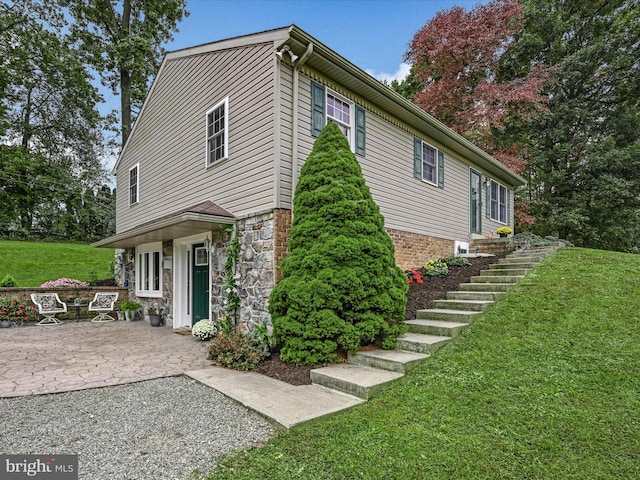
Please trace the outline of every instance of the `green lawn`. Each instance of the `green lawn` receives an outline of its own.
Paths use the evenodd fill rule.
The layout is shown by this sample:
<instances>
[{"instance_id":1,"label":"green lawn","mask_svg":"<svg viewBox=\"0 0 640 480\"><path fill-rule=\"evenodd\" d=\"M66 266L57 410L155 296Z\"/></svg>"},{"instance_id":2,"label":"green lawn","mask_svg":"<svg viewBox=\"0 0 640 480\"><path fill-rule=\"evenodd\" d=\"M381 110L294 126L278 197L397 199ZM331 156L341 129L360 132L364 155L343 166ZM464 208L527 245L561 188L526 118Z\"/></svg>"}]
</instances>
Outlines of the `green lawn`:
<instances>
[{"instance_id":1,"label":"green lawn","mask_svg":"<svg viewBox=\"0 0 640 480\"><path fill-rule=\"evenodd\" d=\"M111 263L114 259L114 249L95 248L85 244L12 241L0 240L0 280L8 274L14 276L19 287L36 287L47 281L65 277L88 281L93 277L97 279L112 278Z\"/></svg>"},{"instance_id":2,"label":"green lawn","mask_svg":"<svg viewBox=\"0 0 640 480\"><path fill-rule=\"evenodd\" d=\"M209 479L581 479L640 479L640 256L574 248L560 251L539 266L508 295L429 360L368 403L326 419L318 420L279 435L266 445L227 456Z\"/></svg>"}]
</instances>

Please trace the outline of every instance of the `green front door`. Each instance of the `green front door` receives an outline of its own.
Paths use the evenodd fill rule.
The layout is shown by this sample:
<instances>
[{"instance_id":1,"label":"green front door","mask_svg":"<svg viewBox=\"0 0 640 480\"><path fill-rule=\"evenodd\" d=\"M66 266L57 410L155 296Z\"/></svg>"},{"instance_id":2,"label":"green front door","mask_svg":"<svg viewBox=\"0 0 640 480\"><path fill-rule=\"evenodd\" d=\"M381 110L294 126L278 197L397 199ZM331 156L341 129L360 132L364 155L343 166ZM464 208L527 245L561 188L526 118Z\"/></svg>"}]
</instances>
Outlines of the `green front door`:
<instances>
[{"instance_id":1,"label":"green front door","mask_svg":"<svg viewBox=\"0 0 640 480\"><path fill-rule=\"evenodd\" d=\"M192 324L196 323L200 320L209 318L209 264L208 251L203 244L196 244L192 246L192 260L193 258L192 273L193 277L192 282Z\"/></svg>"},{"instance_id":2,"label":"green front door","mask_svg":"<svg viewBox=\"0 0 640 480\"><path fill-rule=\"evenodd\" d=\"M481 174L471 168L470 173L470 233L480 233L482 229L481 220L482 222L482 209L481 200L482 202Z\"/></svg>"}]
</instances>

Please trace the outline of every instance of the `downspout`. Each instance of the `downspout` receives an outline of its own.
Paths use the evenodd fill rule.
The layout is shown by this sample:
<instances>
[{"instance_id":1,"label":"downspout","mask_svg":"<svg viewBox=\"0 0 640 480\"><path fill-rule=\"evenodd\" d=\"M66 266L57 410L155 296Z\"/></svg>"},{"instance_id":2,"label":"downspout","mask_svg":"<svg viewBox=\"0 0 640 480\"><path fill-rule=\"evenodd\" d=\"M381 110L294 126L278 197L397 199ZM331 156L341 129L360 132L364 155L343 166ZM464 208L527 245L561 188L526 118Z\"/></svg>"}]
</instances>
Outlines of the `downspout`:
<instances>
[{"instance_id":1,"label":"downspout","mask_svg":"<svg viewBox=\"0 0 640 480\"><path fill-rule=\"evenodd\" d=\"M304 54L294 63L293 74L292 122L292 140L291 167L292 171L291 196L292 220L293 218L293 201L297 184L298 178L297 162L299 145L298 138L298 114L299 92L299 69L302 67L313 52L313 43L310 42Z\"/></svg>"}]
</instances>

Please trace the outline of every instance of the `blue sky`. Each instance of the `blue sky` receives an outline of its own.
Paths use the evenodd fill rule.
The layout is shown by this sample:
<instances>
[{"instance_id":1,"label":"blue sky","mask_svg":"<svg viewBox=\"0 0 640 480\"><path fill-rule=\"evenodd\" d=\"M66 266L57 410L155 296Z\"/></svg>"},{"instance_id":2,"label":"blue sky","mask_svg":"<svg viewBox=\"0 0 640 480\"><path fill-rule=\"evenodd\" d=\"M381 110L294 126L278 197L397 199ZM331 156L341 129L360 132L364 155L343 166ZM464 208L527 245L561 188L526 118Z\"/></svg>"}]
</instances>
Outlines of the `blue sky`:
<instances>
[{"instance_id":1,"label":"blue sky","mask_svg":"<svg viewBox=\"0 0 640 480\"><path fill-rule=\"evenodd\" d=\"M403 78L409 69L402 61L408 45L414 34L438 12L458 5L468 10L487 0L187 0L187 9L191 14L179 24L179 32L174 35L174 41L165 45L166 50L171 51L220 40L295 24L356 65L379 79ZM119 99L110 92L102 90L109 108L119 108Z\"/></svg>"},{"instance_id":2,"label":"blue sky","mask_svg":"<svg viewBox=\"0 0 640 480\"><path fill-rule=\"evenodd\" d=\"M179 49L232 37L295 24L361 68L378 76L394 77L398 72L409 41L420 28L439 11L459 5L469 11L480 0L188 0L187 9L192 13L179 26L180 32L175 35L175 40L166 46L167 50Z\"/></svg>"}]
</instances>

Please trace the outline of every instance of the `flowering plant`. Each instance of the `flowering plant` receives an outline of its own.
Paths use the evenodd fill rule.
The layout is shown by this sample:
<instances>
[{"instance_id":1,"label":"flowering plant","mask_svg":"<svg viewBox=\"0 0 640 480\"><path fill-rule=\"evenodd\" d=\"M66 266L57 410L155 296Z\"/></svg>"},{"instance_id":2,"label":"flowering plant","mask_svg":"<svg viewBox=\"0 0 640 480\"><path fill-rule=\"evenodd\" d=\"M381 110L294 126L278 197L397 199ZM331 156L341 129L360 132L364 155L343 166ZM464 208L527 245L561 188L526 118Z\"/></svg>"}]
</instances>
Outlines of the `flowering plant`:
<instances>
[{"instance_id":1,"label":"flowering plant","mask_svg":"<svg viewBox=\"0 0 640 480\"><path fill-rule=\"evenodd\" d=\"M205 319L197 322L192 328L192 335L202 341L210 340L215 335L217 331L217 327L212 320Z\"/></svg>"},{"instance_id":2,"label":"flowering plant","mask_svg":"<svg viewBox=\"0 0 640 480\"><path fill-rule=\"evenodd\" d=\"M513 233L513 231L510 227L506 226L501 226L503 227L499 227L496 231L499 235L508 235L512 233Z\"/></svg>"},{"instance_id":3,"label":"flowering plant","mask_svg":"<svg viewBox=\"0 0 640 480\"><path fill-rule=\"evenodd\" d=\"M425 271L428 276L435 276L448 275L449 272L447 263L440 260L431 260L424 265Z\"/></svg>"},{"instance_id":4,"label":"flowering plant","mask_svg":"<svg viewBox=\"0 0 640 480\"><path fill-rule=\"evenodd\" d=\"M91 285L87 282L82 281L75 279L65 278L61 278L56 280L50 281L44 283L39 287L44 288L49 288L70 287L85 287Z\"/></svg>"},{"instance_id":5,"label":"flowering plant","mask_svg":"<svg viewBox=\"0 0 640 480\"><path fill-rule=\"evenodd\" d=\"M0 299L0 321L4 321L8 320L15 323L21 324L37 314L37 311L35 307L26 305L19 300L4 297Z\"/></svg>"},{"instance_id":6,"label":"flowering plant","mask_svg":"<svg viewBox=\"0 0 640 480\"><path fill-rule=\"evenodd\" d=\"M424 282L423 278L419 271L414 268L407 270L405 272L408 278L408 283L411 284L415 282L415 283L419 284L423 284Z\"/></svg>"}]
</instances>

